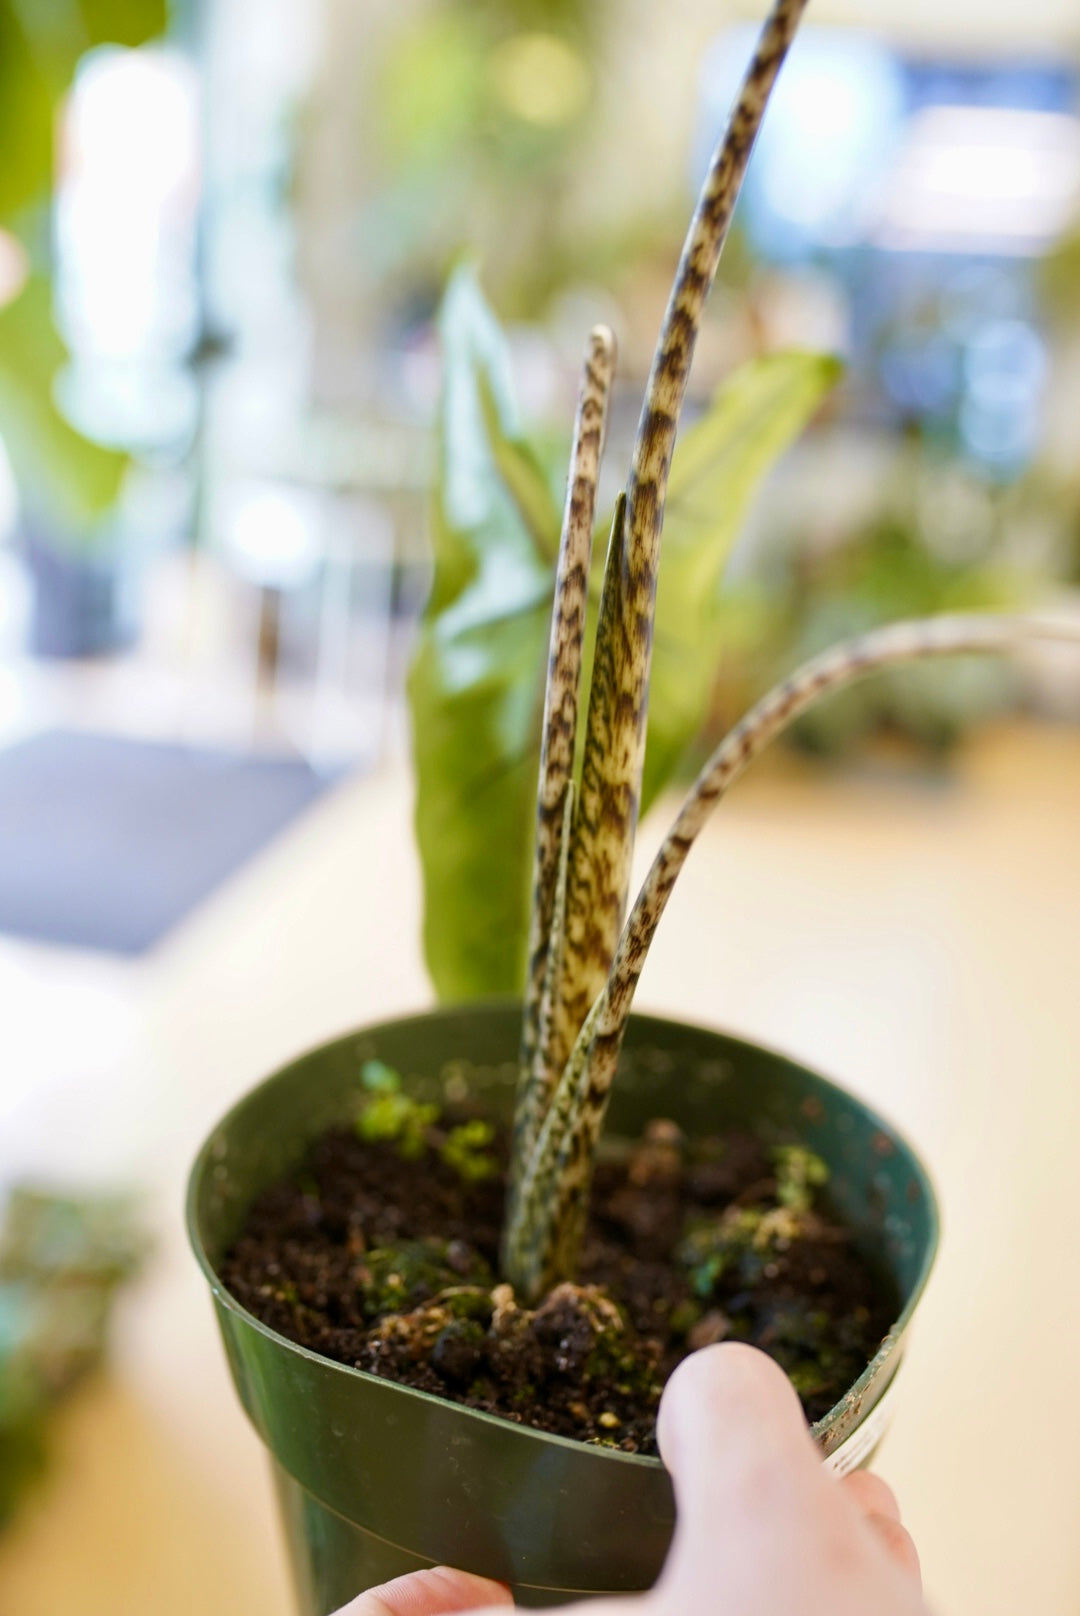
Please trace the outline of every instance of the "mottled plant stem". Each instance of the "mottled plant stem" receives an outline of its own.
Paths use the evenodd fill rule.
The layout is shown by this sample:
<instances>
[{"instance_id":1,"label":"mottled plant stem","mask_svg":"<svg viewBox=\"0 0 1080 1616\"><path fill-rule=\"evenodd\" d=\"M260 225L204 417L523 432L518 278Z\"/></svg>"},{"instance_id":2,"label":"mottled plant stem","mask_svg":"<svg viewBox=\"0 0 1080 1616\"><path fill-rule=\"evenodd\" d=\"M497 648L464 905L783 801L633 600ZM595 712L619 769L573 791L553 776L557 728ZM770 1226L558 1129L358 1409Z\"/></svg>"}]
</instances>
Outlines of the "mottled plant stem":
<instances>
[{"instance_id":1,"label":"mottled plant stem","mask_svg":"<svg viewBox=\"0 0 1080 1616\"><path fill-rule=\"evenodd\" d=\"M551 1067L548 1057L551 1041L553 1010L558 995L564 963L565 915L568 862L575 797L575 787L572 778L565 785L556 875L546 957L536 1018L536 1038L530 1066L522 1066L519 1075L519 1095L514 1121L514 1147L512 1151L503 1234L505 1258L511 1230L515 1228L522 1178L534 1154L544 1120L561 1073ZM527 1102L530 1106L531 1142L527 1151L520 1147L522 1135L522 1108Z\"/></svg>"},{"instance_id":2,"label":"mottled plant stem","mask_svg":"<svg viewBox=\"0 0 1080 1616\"><path fill-rule=\"evenodd\" d=\"M563 965L559 995L554 1005L550 1035L549 1061L555 1073L561 1072L587 1009L607 974L625 903L625 860L632 847L636 812L628 819L622 810L626 800L611 765L619 742L618 696L619 682L615 664L626 541L626 495L618 495L607 548L597 623L580 787L570 849Z\"/></svg>"},{"instance_id":3,"label":"mottled plant stem","mask_svg":"<svg viewBox=\"0 0 1080 1616\"><path fill-rule=\"evenodd\" d=\"M515 1285L525 1297L538 1295L574 1271L581 1237L592 1162L633 997L647 953L677 877L703 824L734 781L773 739L819 699L882 668L931 657L1008 650L1032 639L1080 643L1080 621L975 614L944 616L895 624L849 640L813 659L761 699L718 746L698 776L651 867L621 935L610 976L587 1017L554 1096L519 1196L518 1216L506 1243Z\"/></svg>"},{"instance_id":4,"label":"mottled plant stem","mask_svg":"<svg viewBox=\"0 0 1080 1616\"><path fill-rule=\"evenodd\" d=\"M581 376L557 569L541 742L527 982L520 1055L520 1080L515 1119L514 1162L524 1162L531 1153L560 1069L551 1067L541 1026L551 1026L551 986L562 974L561 926L557 940L553 934L560 863L565 876L573 798L570 787L575 755L582 658L596 497L616 355L615 340L609 329L598 325L590 334Z\"/></svg>"},{"instance_id":5,"label":"mottled plant stem","mask_svg":"<svg viewBox=\"0 0 1080 1616\"><path fill-rule=\"evenodd\" d=\"M752 147L771 91L807 0L775 0L741 87L728 127L714 154L682 252L646 390L627 488L625 525L618 544L610 545L588 716L583 770L571 850L567 900L566 970L554 1027L553 1063L561 1067L610 968L625 909L642 779L659 546L671 457L704 303L710 290Z\"/></svg>"}]
</instances>

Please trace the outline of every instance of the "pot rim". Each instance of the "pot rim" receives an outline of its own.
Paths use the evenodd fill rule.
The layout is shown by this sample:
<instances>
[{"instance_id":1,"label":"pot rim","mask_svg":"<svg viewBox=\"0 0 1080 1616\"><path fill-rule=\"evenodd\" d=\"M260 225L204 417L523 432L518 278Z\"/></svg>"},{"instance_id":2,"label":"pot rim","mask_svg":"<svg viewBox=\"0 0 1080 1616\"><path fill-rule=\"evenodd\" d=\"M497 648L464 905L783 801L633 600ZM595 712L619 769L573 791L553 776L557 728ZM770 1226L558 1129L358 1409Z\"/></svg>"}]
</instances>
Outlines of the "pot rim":
<instances>
[{"instance_id":1,"label":"pot rim","mask_svg":"<svg viewBox=\"0 0 1080 1616\"><path fill-rule=\"evenodd\" d=\"M463 1416L530 1434L543 1441L654 1471L665 1468L660 1458L589 1445L557 1433L543 1431L343 1363L316 1352L275 1331L244 1308L225 1287L207 1253L198 1227L197 1190L213 1160L215 1141L258 1090L282 1076L297 1061L306 1060L365 1031L430 1018L470 1017L485 1010L505 1010L515 1006L513 999L493 998L459 1005L437 1006L364 1025L326 1039L285 1061L236 1100L214 1126L199 1149L189 1175L185 1197L185 1224L194 1256L217 1301L263 1337L320 1366L459 1412ZM923 1162L902 1131L873 1106L791 1054L772 1046L680 1017L643 1013L632 1015L632 1021L722 1036L730 1044L769 1055L797 1066L825 1087L857 1103L883 1132L906 1150L926 1202L928 1237L918 1273L899 1314L866 1367L839 1400L811 1428L811 1436L820 1443L826 1439L833 1424L850 1408L859 1409L864 1395L903 1336L925 1289L940 1243L940 1207L933 1183ZM878 1395L883 1397L895 1375L895 1370Z\"/></svg>"}]
</instances>

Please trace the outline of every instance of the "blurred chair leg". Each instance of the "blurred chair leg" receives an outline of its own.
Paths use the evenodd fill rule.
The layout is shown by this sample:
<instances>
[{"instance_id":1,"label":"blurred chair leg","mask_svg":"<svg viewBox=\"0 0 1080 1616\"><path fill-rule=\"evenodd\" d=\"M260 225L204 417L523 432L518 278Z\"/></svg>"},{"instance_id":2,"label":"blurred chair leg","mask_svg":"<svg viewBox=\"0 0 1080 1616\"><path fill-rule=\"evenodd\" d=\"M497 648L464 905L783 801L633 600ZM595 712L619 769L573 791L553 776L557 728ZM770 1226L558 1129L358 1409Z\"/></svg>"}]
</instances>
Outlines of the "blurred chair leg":
<instances>
[{"instance_id":1,"label":"blurred chair leg","mask_svg":"<svg viewBox=\"0 0 1080 1616\"><path fill-rule=\"evenodd\" d=\"M259 589L253 725L256 740L259 731L271 718L276 695L281 642L282 590L262 584Z\"/></svg>"}]
</instances>

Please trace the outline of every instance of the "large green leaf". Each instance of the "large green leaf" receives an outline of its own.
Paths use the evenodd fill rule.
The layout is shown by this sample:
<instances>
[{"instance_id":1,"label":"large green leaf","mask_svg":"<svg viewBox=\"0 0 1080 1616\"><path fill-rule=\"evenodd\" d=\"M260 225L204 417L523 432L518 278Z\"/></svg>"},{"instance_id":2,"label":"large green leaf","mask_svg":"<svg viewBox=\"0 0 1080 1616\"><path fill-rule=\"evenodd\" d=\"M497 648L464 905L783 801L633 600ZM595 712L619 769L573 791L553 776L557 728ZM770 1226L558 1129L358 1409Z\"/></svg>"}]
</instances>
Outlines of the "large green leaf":
<instances>
[{"instance_id":1,"label":"large green leaf","mask_svg":"<svg viewBox=\"0 0 1080 1616\"><path fill-rule=\"evenodd\" d=\"M164 33L169 19L169 0L79 0L78 8L90 43L113 42L129 46L136 46Z\"/></svg>"},{"instance_id":2,"label":"large green leaf","mask_svg":"<svg viewBox=\"0 0 1080 1616\"><path fill-rule=\"evenodd\" d=\"M546 645L560 513L549 490L543 511L543 473L521 436L505 344L470 272L461 268L451 280L440 316L444 367L436 498L433 518L434 580L409 684L417 778L416 826L425 886L424 944L429 969L440 997L454 999L521 988L529 895L530 848ZM513 493L504 475L511 464Z\"/></svg>"},{"instance_id":3,"label":"large green leaf","mask_svg":"<svg viewBox=\"0 0 1080 1616\"><path fill-rule=\"evenodd\" d=\"M444 369L438 476L433 525L435 575L409 685L417 779L416 825L424 873L426 958L437 992L447 1000L522 989L544 676L559 526L559 509L540 462L522 436L504 340L470 273L460 269L449 286L441 317ZM681 438L673 463L657 608L645 790L647 803L670 777L703 723L719 655L719 584L731 545L762 476L802 428L839 372L835 360L793 352L753 362L735 374L700 420Z\"/></svg>"},{"instance_id":4,"label":"large green leaf","mask_svg":"<svg viewBox=\"0 0 1080 1616\"><path fill-rule=\"evenodd\" d=\"M760 482L809 421L840 375L841 363L831 356L788 350L744 364L720 389L707 413L679 438L672 462L658 584L642 809L643 813L671 777L705 720L722 648L721 579L732 548Z\"/></svg>"},{"instance_id":5,"label":"large green leaf","mask_svg":"<svg viewBox=\"0 0 1080 1616\"><path fill-rule=\"evenodd\" d=\"M0 308L0 433L24 506L63 531L84 532L116 499L128 461L124 455L93 443L77 432L60 412L54 398L54 380L67 355L52 321L50 284L42 277L31 277L17 299Z\"/></svg>"}]
</instances>

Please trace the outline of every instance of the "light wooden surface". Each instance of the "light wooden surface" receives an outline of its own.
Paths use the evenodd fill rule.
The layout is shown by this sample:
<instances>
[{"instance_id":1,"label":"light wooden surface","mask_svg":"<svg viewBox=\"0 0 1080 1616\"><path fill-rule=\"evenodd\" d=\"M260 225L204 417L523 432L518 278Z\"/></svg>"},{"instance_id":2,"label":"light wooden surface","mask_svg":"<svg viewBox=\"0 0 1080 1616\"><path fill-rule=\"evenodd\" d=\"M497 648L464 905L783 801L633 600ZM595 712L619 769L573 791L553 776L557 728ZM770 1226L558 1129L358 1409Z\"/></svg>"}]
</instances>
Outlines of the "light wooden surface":
<instances>
[{"instance_id":1,"label":"light wooden surface","mask_svg":"<svg viewBox=\"0 0 1080 1616\"><path fill-rule=\"evenodd\" d=\"M948 786L878 767L840 776L776 758L744 783L716 816L674 896L641 986L640 1005L728 1027L781 1046L847 1083L897 1119L928 1157L944 1199L945 1243L903 1375L906 1392L879 1466L900 1490L938 1610L958 1616L1073 1616L1080 1607L1080 1411L1071 1364L1080 1331L1075 1166L1080 1124L1080 989L1078 983L1080 740L1071 731L1002 730L969 749ZM34 1081L1 1095L0 1173L19 1165L106 1177L123 1171L145 1183L160 1239L158 1260L122 1315L112 1369L70 1405L58 1426L55 1469L0 1545L0 1613L17 1616L284 1616L292 1608L262 1456L229 1390L206 1296L185 1247L180 1216L184 1172L198 1141L230 1100L294 1051L355 1023L420 1006L429 998L417 950L419 899L407 779L394 772L342 788L236 879L148 963L122 967L6 945L0 952L0 987ZM664 815L643 834L643 859Z\"/></svg>"}]
</instances>

